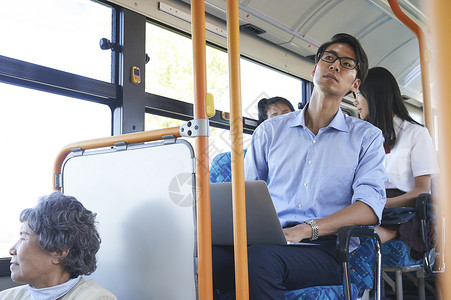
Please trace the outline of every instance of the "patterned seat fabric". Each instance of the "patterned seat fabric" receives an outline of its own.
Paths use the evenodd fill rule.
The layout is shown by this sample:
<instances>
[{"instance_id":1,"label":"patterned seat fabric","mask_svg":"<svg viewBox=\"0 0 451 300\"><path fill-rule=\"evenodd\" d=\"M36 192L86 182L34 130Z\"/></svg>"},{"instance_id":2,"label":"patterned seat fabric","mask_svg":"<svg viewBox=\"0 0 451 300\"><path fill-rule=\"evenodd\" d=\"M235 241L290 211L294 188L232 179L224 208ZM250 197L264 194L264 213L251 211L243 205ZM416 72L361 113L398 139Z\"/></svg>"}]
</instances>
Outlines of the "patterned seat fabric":
<instances>
[{"instance_id":1,"label":"patterned seat fabric","mask_svg":"<svg viewBox=\"0 0 451 300\"><path fill-rule=\"evenodd\" d=\"M210 182L214 183L219 182L231 182L231 152L225 152L219 154L215 156L211 164L210 171ZM244 156L246 155L247 149L244 149Z\"/></svg>"},{"instance_id":2,"label":"patterned seat fabric","mask_svg":"<svg viewBox=\"0 0 451 300\"><path fill-rule=\"evenodd\" d=\"M285 296L286 300L320 300L324 299L331 300L344 299L343 286L341 285L336 285L332 286L318 286L306 288L298 290L291 291L285 292ZM352 284L351 285L352 299L357 299L359 291L356 285Z\"/></svg>"},{"instance_id":3,"label":"patterned seat fabric","mask_svg":"<svg viewBox=\"0 0 451 300\"><path fill-rule=\"evenodd\" d=\"M288 300L326 300L333 300L344 299L343 289L343 285L335 285L333 286L318 286L306 288L298 290L289 291L285 292L285 299ZM235 292L222 292L218 292L220 300L235 300ZM359 292L357 286L353 284L351 284L352 299L357 299Z\"/></svg>"},{"instance_id":4,"label":"patterned seat fabric","mask_svg":"<svg viewBox=\"0 0 451 300\"><path fill-rule=\"evenodd\" d=\"M398 240L390 240L382 245L381 249L382 257L382 267L396 267L401 268L404 266L408 266L421 264L423 259L417 260L412 259L409 254L410 252L410 248L405 242Z\"/></svg>"},{"instance_id":5,"label":"patterned seat fabric","mask_svg":"<svg viewBox=\"0 0 451 300\"><path fill-rule=\"evenodd\" d=\"M372 289L375 281L374 275L374 270L376 266L375 262L376 262L375 248L374 241L368 238L360 238L360 243L359 247L350 254L350 263L349 261L351 282L356 285L359 291L363 292L366 289Z\"/></svg>"}]
</instances>

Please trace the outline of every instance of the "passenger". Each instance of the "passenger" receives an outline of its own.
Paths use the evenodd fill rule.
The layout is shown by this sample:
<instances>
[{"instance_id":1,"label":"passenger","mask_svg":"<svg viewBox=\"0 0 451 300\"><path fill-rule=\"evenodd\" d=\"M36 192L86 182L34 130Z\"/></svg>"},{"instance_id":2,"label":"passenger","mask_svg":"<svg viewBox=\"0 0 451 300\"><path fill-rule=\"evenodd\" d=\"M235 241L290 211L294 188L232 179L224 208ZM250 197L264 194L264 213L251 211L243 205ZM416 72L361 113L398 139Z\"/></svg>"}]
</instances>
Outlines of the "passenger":
<instances>
[{"instance_id":1,"label":"passenger","mask_svg":"<svg viewBox=\"0 0 451 300\"><path fill-rule=\"evenodd\" d=\"M386 207L396 207L415 206L415 200L420 193L431 193L431 177L439 172L433 141L426 129L411 118L403 102L398 84L392 74L387 70L381 67L376 67L369 70L367 78L361 85L359 89L355 94L355 104L359 112L360 118L368 121L381 129L385 139L387 182L385 183L387 196ZM412 236L412 228L406 225L389 227L378 227L376 230L383 243L396 237L404 240Z\"/></svg>"},{"instance_id":2,"label":"passenger","mask_svg":"<svg viewBox=\"0 0 451 300\"><path fill-rule=\"evenodd\" d=\"M357 91L361 81L366 77L368 66L367 57L358 40L347 34L337 34L328 42L320 46L316 55L316 63L312 71L314 87L310 101L302 110L265 121L254 132L251 145L245 159L245 179L266 181L287 240L293 242L310 241L318 245L308 246L252 245L248 247L248 262L250 299L285 299L284 292L313 286L337 285L342 283L341 267L336 258L336 234L343 226L379 224L385 203L385 180L383 138L380 130L367 122L347 116L339 109L342 98L350 91ZM234 290L233 247L213 246L213 276L214 288L223 291ZM357 248L357 240L354 244L351 250Z\"/></svg>"},{"instance_id":3,"label":"passenger","mask_svg":"<svg viewBox=\"0 0 451 300\"><path fill-rule=\"evenodd\" d=\"M262 98L258 103L258 124L260 124L267 119L280 115L292 112L295 110L292 104L285 98L276 96L271 98Z\"/></svg>"},{"instance_id":4,"label":"passenger","mask_svg":"<svg viewBox=\"0 0 451 300\"><path fill-rule=\"evenodd\" d=\"M10 250L11 258L11 277L13 281L28 284L0 292L0 299L23 300L37 299L42 300L68 299L93 300L97 299L108 300L117 300L113 294L102 287L93 280L85 281L82 276L91 274L96 268L96 254L100 247L100 238L95 226L95 220L96 214L88 210L78 201L73 197L68 196L55 192L42 198L35 207L23 210L19 217L22 224L20 231L20 238Z\"/></svg>"}]
</instances>

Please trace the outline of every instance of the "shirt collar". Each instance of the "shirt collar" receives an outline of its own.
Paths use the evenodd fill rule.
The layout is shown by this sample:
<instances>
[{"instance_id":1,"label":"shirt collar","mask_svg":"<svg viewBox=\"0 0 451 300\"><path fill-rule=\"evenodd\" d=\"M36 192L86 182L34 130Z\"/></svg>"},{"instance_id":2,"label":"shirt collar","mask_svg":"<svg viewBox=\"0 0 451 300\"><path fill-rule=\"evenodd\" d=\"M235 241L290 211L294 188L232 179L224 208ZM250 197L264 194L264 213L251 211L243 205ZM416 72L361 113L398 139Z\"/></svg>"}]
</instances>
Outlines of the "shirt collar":
<instances>
[{"instance_id":1,"label":"shirt collar","mask_svg":"<svg viewBox=\"0 0 451 300\"><path fill-rule=\"evenodd\" d=\"M340 107L339 107L338 111L335 116L331 122L326 128L329 127L335 128L337 130L347 132L349 131L345 120L345 116ZM300 126L304 128L306 128L305 121L305 113L308 106L308 103L297 115L294 119L293 117L289 122L289 127L295 127Z\"/></svg>"}]
</instances>

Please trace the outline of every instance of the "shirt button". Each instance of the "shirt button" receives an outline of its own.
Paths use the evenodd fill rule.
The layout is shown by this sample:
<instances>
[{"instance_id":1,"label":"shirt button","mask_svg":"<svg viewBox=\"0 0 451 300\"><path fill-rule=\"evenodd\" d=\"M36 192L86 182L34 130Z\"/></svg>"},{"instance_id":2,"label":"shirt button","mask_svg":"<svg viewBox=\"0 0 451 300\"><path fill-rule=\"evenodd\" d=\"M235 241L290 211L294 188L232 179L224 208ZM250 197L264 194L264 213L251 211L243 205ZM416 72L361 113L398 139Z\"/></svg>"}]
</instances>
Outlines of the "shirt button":
<instances>
[{"instance_id":1,"label":"shirt button","mask_svg":"<svg viewBox=\"0 0 451 300\"><path fill-rule=\"evenodd\" d=\"M307 186L308 185L306 181L304 184L304 186Z\"/></svg>"},{"instance_id":2,"label":"shirt button","mask_svg":"<svg viewBox=\"0 0 451 300\"><path fill-rule=\"evenodd\" d=\"M310 165L313 163L309 160L308 163Z\"/></svg>"},{"instance_id":3,"label":"shirt button","mask_svg":"<svg viewBox=\"0 0 451 300\"><path fill-rule=\"evenodd\" d=\"M302 208L302 204L298 204L298 206L297 204L298 208Z\"/></svg>"},{"instance_id":4,"label":"shirt button","mask_svg":"<svg viewBox=\"0 0 451 300\"><path fill-rule=\"evenodd\" d=\"M315 144L316 142L316 140L313 140L312 143Z\"/></svg>"}]
</instances>

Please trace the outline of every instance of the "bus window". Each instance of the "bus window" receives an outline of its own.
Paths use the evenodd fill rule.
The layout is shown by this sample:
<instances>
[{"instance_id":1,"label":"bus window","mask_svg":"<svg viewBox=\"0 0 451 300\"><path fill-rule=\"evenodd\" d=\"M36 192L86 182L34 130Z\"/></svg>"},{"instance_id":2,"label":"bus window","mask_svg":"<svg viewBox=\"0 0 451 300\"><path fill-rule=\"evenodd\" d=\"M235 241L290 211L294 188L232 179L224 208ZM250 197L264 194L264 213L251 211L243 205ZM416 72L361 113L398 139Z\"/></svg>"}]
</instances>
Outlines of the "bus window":
<instances>
[{"instance_id":1,"label":"bus window","mask_svg":"<svg viewBox=\"0 0 451 300\"><path fill-rule=\"evenodd\" d=\"M152 114L146 113L145 116L145 131L153 130L157 129L164 128L179 126L185 123L185 121L175 119L167 117Z\"/></svg>"},{"instance_id":2,"label":"bus window","mask_svg":"<svg viewBox=\"0 0 451 300\"><path fill-rule=\"evenodd\" d=\"M149 62L146 66L146 92L152 93L187 102L193 103L194 94L193 89L192 58L192 43L190 39L161 27L147 23L146 32L146 51L150 58ZM258 119L257 103L263 97L283 96L292 102L295 108L302 98L302 91L301 80L283 73L245 59L241 59L241 81L243 116L251 118ZM230 111L228 83L228 70L227 53L207 45L206 55L207 61L207 78L208 92L214 94L215 108L222 111Z\"/></svg>"},{"instance_id":3,"label":"bus window","mask_svg":"<svg viewBox=\"0 0 451 300\"><path fill-rule=\"evenodd\" d=\"M52 187L53 163L60 149L70 143L83 140L107 136L111 135L111 111L108 106L104 105L18 87L0 83L0 101L2 108L0 112L0 128L2 128L2 146L0 150L0 185L2 189L1 199L3 206L0 212L2 223L0 227L0 258L9 256L8 250L17 240L20 226L19 215L22 209L36 205L37 196L48 194Z\"/></svg>"},{"instance_id":4,"label":"bus window","mask_svg":"<svg viewBox=\"0 0 451 300\"><path fill-rule=\"evenodd\" d=\"M149 62L146 66L146 92L156 94L186 102L193 103L194 93L193 91L192 40L186 37L150 23L147 23L146 30L146 51L150 58ZM223 104L228 105L228 72L227 53L207 46L207 76L208 92L215 96L215 105L219 105L217 108Z\"/></svg>"},{"instance_id":5,"label":"bus window","mask_svg":"<svg viewBox=\"0 0 451 300\"><path fill-rule=\"evenodd\" d=\"M209 158L210 164L214 157L218 154L231 151L231 147L230 130L223 129L219 128L210 127L209 148ZM243 148L246 149L250 144L252 135L243 133Z\"/></svg>"},{"instance_id":6,"label":"bus window","mask_svg":"<svg viewBox=\"0 0 451 300\"><path fill-rule=\"evenodd\" d=\"M257 107L258 101L262 98L268 98L276 96L284 97L292 103L295 110L298 106L298 102L302 102L302 83L300 79L296 78L245 59L241 59L241 86L242 98L243 116L258 119L258 111Z\"/></svg>"},{"instance_id":7,"label":"bus window","mask_svg":"<svg viewBox=\"0 0 451 300\"><path fill-rule=\"evenodd\" d=\"M111 81L111 51L101 51L99 44L100 38L107 38L111 40L112 24L112 8L93 1L77 0L68 0L64 1L54 0L24 0L19 2L11 1L0 1L0 9L3 13L0 19L0 54L6 56L44 66L69 72L109 82Z\"/></svg>"}]
</instances>

